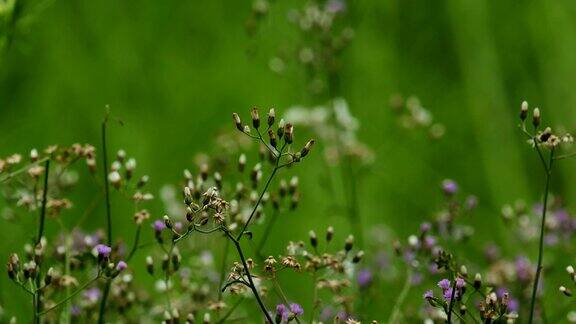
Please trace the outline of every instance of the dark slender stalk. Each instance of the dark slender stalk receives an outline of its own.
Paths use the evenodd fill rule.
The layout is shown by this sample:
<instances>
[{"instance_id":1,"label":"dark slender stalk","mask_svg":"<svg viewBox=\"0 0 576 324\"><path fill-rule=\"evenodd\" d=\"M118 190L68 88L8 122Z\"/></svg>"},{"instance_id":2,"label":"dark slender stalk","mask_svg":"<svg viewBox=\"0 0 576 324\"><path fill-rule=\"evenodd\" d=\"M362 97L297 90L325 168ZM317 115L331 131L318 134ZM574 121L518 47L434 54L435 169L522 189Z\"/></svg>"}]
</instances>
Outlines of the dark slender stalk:
<instances>
[{"instance_id":1,"label":"dark slender stalk","mask_svg":"<svg viewBox=\"0 0 576 324\"><path fill-rule=\"evenodd\" d=\"M452 323L451 319L454 305L454 301L456 293L456 282L457 276L455 275L453 279L452 287L451 296L448 309L447 319L447 323L450 324Z\"/></svg>"},{"instance_id":2,"label":"dark slender stalk","mask_svg":"<svg viewBox=\"0 0 576 324\"><path fill-rule=\"evenodd\" d=\"M274 322L266 307L262 301L254 283L243 253L241 246L238 240L236 240L226 229L225 232L228 237L234 244L240 258L249 281L250 288L257 301L258 304L266 319L270 323L274 323Z\"/></svg>"},{"instance_id":3,"label":"dark slender stalk","mask_svg":"<svg viewBox=\"0 0 576 324\"><path fill-rule=\"evenodd\" d=\"M43 311L38 314L41 315L46 314L59 307L71 299L99 278L99 276L98 276L93 279L87 282L73 292L62 300L50 308Z\"/></svg>"},{"instance_id":4,"label":"dark slender stalk","mask_svg":"<svg viewBox=\"0 0 576 324\"><path fill-rule=\"evenodd\" d=\"M545 224L547 212L547 208L549 192L551 177L552 166L554 159L554 151L553 148L550 152L549 162L548 164L542 159L546 173L546 179L545 186L542 209L542 217L540 231L538 259L534 283L532 291L530 313L529 320L529 324L533 323L534 312L535 308L537 291L542 268L543 256L543 252L545 228ZM536 145L539 154L542 158L541 150Z\"/></svg>"},{"instance_id":5,"label":"dark slender stalk","mask_svg":"<svg viewBox=\"0 0 576 324\"><path fill-rule=\"evenodd\" d=\"M102 137L102 141L103 171L105 195L106 208L107 226L107 238L108 244L111 248L113 242L112 237L112 225L111 208L109 187L108 174L107 142L106 137L106 130L107 126L108 114L107 113L103 122L102 121L101 133ZM108 278L100 303L98 321L99 324L104 324L105 311L107 300L109 293L112 280Z\"/></svg>"},{"instance_id":6,"label":"dark slender stalk","mask_svg":"<svg viewBox=\"0 0 576 324\"><path fill-rule=\"evenodd\" d=\"M106 211L107 221L107 235L108 245L111 246L112 244L112 230L111 209L109 189L108 172L107 144L106 135L107 119L107 115L102 123L101 133L102 137L102 145L103 167L103 173L105 188Z\"/></svg>"},{"instance_id":7,"label":"dark slender stalk","mask_svg":"<svg viewBox=\"0 0 576 324\"><path fill-rule=\"evenodd\" d=\"M44 181L43 188L43 194L41 210L40 215L40 220L37 239L36 240L36 244L39 244L43 235L44 231L45 220L46 212L47 201L48 185L49 170L50 164L50 160L46 160L45 163Z\"/></svg>"},{"instance_id":8,"label":"dark slender stalk","mask_svg":"<svg viewBox=\"0 0 576 324\"><path fill-rule=\"evenodd\" d=\"M113 279L107 279L107 281L104 289L102 298L100 303L99 310L98 320L98 324L103 324L105 321L105 316L106 302L110 291L112 280Z\"/></svg>"},{"instance_id":9,"label":"dark slender stalk","mask_svg":"<svg viewBox=\"0 0 576 324\"><path fill-rule=\"evenodd\" d=\"M36 241L36 245L41 244L41 241L44 234L47 200L48 198L48 184L50 164L50 160L48 158L45 162L44 178L42 203L39 222L38 235ZM41 262L39 262L35 281L36 287L34 294L34 323L40 323L41 319L40 313L42 309L42 292L40 288L41 282Z\"/></svg>"}]
</instances>

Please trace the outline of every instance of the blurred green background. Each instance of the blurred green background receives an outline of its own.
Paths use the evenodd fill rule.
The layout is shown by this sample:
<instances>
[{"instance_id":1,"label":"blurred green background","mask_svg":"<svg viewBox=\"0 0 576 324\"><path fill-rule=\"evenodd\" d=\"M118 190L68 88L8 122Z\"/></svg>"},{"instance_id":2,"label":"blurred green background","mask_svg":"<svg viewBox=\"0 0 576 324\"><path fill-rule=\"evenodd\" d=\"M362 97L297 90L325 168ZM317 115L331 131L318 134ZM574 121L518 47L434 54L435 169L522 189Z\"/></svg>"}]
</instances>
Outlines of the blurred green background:
<instances>
[{"instance_id":1,"label":"blurred green background","mask_svg":"<svg viewBox=\"0 0 576 324\"><path fill-rule=\"evenodd\" d=\"M341 89L354 114L362 122L359 137L375 151L377 161L361 183L361 214L367 225L384 224L391 228L391 238L407 236L442 203L437 187L444 177L457 180L465 192L478 195L481 209L470 222L476 226L476 235L463 252L474 256L487 241L503 242L507 234L498 212L502 204L520 198L537 200L544 184L539 163L516 129L518 110L522 99L542 107L544 123L572 128L576 119L576 1L391 0L387 1L349 1L349 21L357 35L342 57ZM244 26L252 8L249 1L53 1L33 15L33 19L17 30L11 45L0 57L0 157L52 144L93 143L99 147L99 129L106 104L111 106L113 116L123 119L125 126L110 126L110 150L123 148L138 160L138 169L149 174L154 193L165 183L176 183L185 167L192 167L194 154L212 149L214 135L232 126L230 115L234 110L248 116L249 107L276 108L278 113L295 104L308 104L302 73L290 64L282 77L270 72L267 61L285 44L299 40L297 31L286 20L286 9L300 6L303 1L275 1L255 38L247 36ZM270 249L280 252L287 241L305 239L309 229L321 230L334 223L342 238L348 230L342 218L315 208L329 199L318 187L317 171L323 166L320 155L313 156L300 167L287 171L301 176L303 206L297 213L280 220L277 230ZM400 129L388 103L391 94L417 95L438 121L446 125L446 137L434 143L421 134ZM29 231L24 225L0 220L3 230L0 248L1 260L26 241ZM27 298L2 276L0 280L0 299L9 314L28 308ZM567 160L554 176L553 191L563 193L568 202L576 194L574 164ZM401 285L401 281L383 286L378 299L372 301L371 315L376 318L387 317L391 292ZM116 233L132 240L131 213L119 209L114 218L122 225ZM72 219L90 202L94 188L82 188L68 217ZM306 285L289 284L293 278L285 278L288 295L310 299ZM91 223L94 227L103 224L102 208ZM158 217L163 213L159 201L149 209ZM508 243L509 254L522 248Z\"/></svg>"}]
</instances>

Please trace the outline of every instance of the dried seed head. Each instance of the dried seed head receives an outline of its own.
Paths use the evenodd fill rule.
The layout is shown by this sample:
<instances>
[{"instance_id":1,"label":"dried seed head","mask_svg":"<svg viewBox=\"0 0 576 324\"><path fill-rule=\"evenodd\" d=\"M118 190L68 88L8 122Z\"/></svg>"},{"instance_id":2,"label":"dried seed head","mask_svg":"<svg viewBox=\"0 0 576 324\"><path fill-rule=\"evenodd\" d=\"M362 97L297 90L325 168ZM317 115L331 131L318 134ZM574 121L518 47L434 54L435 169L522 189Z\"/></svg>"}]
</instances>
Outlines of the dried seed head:
<instances>
[{"instance_id":1,"label":"dried seed head","mask_svg":"<svg viewBox=\"0 0 576 324\"><path fill-rule=\"evenodd\" d=\"M268 118L267 122L269 127L273 125L275 120L275 112L274 108L271 108L268 113Z\"/></svg>"},{"instance_id":2,"label":"dried seed head","mask_svg":"<svg viewBox=\"0 0 576 324\"><path fill-rule=\"evenodd\" d=\"M541 116L539 108L535 108L533 111L533 124L535 128L538 128L541 122Z\"/></svg>"},{"instance_id":3,"label":"dried seed head","mask_svg":"<svg viewBox=\"0 0 576 324\"><path fill-rule=\"evenodd\" d=\"M334 228L331 226L329 226L326 231L326 241L329 242L333 239L334 233Z\"/></svg>"},{"instance_id":4,"label":"dried seed head","mask_svg":"<svg viewBox=\"0 0 576 324\"><path fill-rule=\"evenodd\" d=\"M346 252L349 252L353 247L354 241L354 237L353 235L349 235L346 240L344 248Z\"/></svg>"},{"instance_id":5,"label":"dried seed head","mask_svg":"<svg viewBox=\"0 0 576 324\"><path fill-rule=\"evenodd\" d=\"M89 170L91 173L95 173L96 171L96 162L95 158L87 158L86 161L86 165L87 165Z\"/></svg>"},{"instance_id":6,"label":"dried seed head","mask_svg":"<svg viewBox=\"0 0 576 324\"><path fill-rule=\"evenodd\" d=\"M293 126L291 123L287 123L284 128L284 138L286 143L288 144L292 144L293 140Z\"/></svg>"},{"instance_id":7,"label":"dried seed head","mask_svg":"<svg viewBox=\"0 0 576 324\"><path fill-rule=\"evenodd\" d=\"M302 158L308 155L308 154L313 146L315 142L315 140L311 139L305 145L300 152L300 154Z\"/></svg>"},{"instance_id":8,"label":"dried seed head","mask_svg":"<svg viewBox=\"0 0 576 324\"><path fill-rule=\"evenodd\" d=\"M259 113L257 108L252 108L251 112L252 124L255 129L258 129L260 126L260 120Z\"/></svg>"},{"instance_id":9,"label":"dried seed head","mask_svg":"<svg viewBox=\"0 0 576 324\"><path fill-rule=\"evenodd\" d=\"M521 105L521 109L520 116L521 121L525 121L526 117L527 119L528 111L528 105L527 101L523 101Z\"/></svg>"},{"instance_id":10,"label":"dried seed head","mask_svg":"<svg viewBox=\"0 0 576 324\"><path fill-rule=\"evenodd\" d=\"M242 122L238 114L237 113L233 113L233 118L235 125L238 130L242 132L244 131L244 126L243 128Z\"/></svg>"},{"instance_id":11,"label":"dried seed head","mask_svg":"<svg viewBox=\"0 0 576 324\"><path fill-rule=\"evenodd\" d=\"M309 233L310 243L312 247L316 248L318 245L318 239L316 234L312 229Z\"/></svg>"},{"instance_id":12,"label":"dried seed head","mask_svg":"<svg viewBox=\"0 0 576 324\"><path fill-rule=\"evenodd\" d=\"M244 125L243 130L244 133L249 134L250 134L250 127L248 125Z\"/></svg>"}]
</instances>

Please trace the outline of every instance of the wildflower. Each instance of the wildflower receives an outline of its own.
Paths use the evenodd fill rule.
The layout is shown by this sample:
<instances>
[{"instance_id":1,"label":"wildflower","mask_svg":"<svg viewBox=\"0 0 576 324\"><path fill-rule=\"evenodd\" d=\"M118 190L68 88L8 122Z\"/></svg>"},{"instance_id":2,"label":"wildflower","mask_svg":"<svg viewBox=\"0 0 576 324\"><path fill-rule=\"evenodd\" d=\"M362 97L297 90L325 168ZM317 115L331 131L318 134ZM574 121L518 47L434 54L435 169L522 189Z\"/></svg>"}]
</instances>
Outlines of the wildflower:
<instances>
[{"instance_id":1,"label":"wildflower","mask_svg":"<svg viewBox=\"0 0 576 324\"><path fill-rule=\"evenodd\" d=\"M290 304L290 310L295 316L299 316L303 315L304 311L302 307L298 304L297 303L294 303Z\"/></svg>"},{"instance_id":2,"label":"wildflower","mask_svg":"<svg viewBox=\"0 0 576 324\"><path fill-rule=\"evenodd\" d=\"M432 290L428 290L423 294L423 298L426 300L430 299L434 297L433 294Z\"/></svg>"},{"instance_id":3,"label":"wildflower","mask_svg":"<svg viewBox=\"0 0 576 324\"><path fill-rule=\"evenodd\" d=\"M443 280L439 281L437 285L444 291L449 289L451 284L450 285L450 280L446 279L441 279Z\"/></svg>"},{"instance_id":4,"label":"wildflower","mask_svg":"<svg viewBox=\"0 0 576 324\"><path fill-rule=\"evenodd\" d=\"M109 257L112 250L111 247L108 246L103 244L98 244L97 246L96 244L95 250L99 258L107 258Z\"/></svg>"},{"instance_id":5,"label":"wildflower","mask_svg":"<svg viewBox=\"0 0 576 324\"><path fill-rule=\"evenodd\" d=\"M358 272L357 278L357 282L360 288L364 288L368 287L371 283L373 278L372 273L369 269L363 269Z\"/></svg>"},{"instance_id":6,"label":"wildflower","mask_svg":"<svg viewBox=\"0 0 576 324\"><path fill-rule=\"evenodd\" d=\"M157 220L153 223L152 227L153 226L154 231L158 233L166 229L166 227L163 221L159 220Z\"/></svg>"},{"instance_id":7,"label":"wildflower","mask_svg":"<svg viewBox=\"0 0 576 324\"><path fill-rule=\"evenodd\" d=\"M446 301L450 301L452 298L453 293L455 298L456 297L458 296L458 292L453 290L452 288L448 288L443 292L443 296Z\"/></svg>"},{"instance_id":8,"label":"wildflower","mask_svg":"<svg viewBox=\"0 0 576 324\"><path fill-rule=\"evenodd\" d=\"M458 186L456 182L452 180L448 179L447 179L442 182L442 189L446 195L450 196L456 194L458 190Z\"/></svg>"},{"instance_id":9,"label":"wildflower","mask_svg":"<svg viewBox=\"0 0 576 324\"><path fill-rule=\"evenodd\" d=\"M124 261L119 261L117 265L116 266L116 270L120 272L124 270L128 267L127 263Z\"/></svg>"},{"instance_id":10,"label":"wildflower","mask_svg":"<svg viewBox=\"0 0 576 324\"><path fill-rule=\"evenodd\" d=\"M88 302L92 304L98 302L98 301L100 298L101 293L99 288L94 287L84 291L83 296L87 301Z\"/></svg>"},{"instance_id":11,"label":"wildflower","mask_svg":"<svg viewBox=\"0 0 576 324\"><path fill-rule=\"evenodd\" d=\"M456 281L456 287L460 289L464 287L466 284L465 280L461 278L457 278Z\"/></svg>"},{"instance_id":12,"label":"wildflower","mask_svg":"<svg viewBox=\"0 0 576 324\"><path fill-rule=\"evenodd\" d=\"M276 322L284 321L288 321L289 313L289 311L287 307L283 304L278 304L276 307Z\"/></svg>"}]
</instances>

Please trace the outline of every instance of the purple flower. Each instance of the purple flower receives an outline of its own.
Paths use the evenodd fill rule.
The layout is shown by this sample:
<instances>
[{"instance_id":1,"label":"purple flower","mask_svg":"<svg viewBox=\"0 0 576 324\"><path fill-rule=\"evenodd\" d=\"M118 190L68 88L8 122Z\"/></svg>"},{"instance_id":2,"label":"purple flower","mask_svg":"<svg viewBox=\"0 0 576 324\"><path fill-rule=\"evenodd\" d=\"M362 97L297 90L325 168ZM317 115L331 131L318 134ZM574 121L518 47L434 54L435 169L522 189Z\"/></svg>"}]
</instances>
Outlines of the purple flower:
<instances>
[{"instance_id":1,"label":"purple flower","mask_svg":"<svg viewBox=\"0 0 576 324\"><path fill-rule=\"evenodd\" d=\"M287 307L283 304L278 304L276 307L277 318L278 317L279 317L283 320L281 321L288 321L289 313L289 311Z\"/></svg>"},{"instance_id":2,"label":"purple flower","mask_svg":"<svg viewBox=\"0 0 576 324\"><path fill-rule=\"evenodd\" d=\"M441 279L443 280L439 281L437 285L443 290L445 291L449 289L450 287L450 280L446 279Z\"/></svg>"},{"instance_id":3,"label":"purple flower","mask_svg":"<svg viewBox=\"0 0 576 324\"><path fill-rule=\"evenodd\" d=\"M72 305L70 309L70 313L72 317L79 317L81 315L82 311L81 307L75 304L73 305Z\"/></svg>"},{"instance_id":4,"label":"purple flower","mask_svg":"<svg viewBox=\"0 0 576 324\"><path fill-rule=\"evenodd\" d=\"M430 223L426 222L425 222L420 225L420 230L422 233L426 233L431 230L432 225Z\"/></svg>"},{"instance_id":5,"label":"purple flower","mask_svg":"<svg viewBox=\"0 0 576 324\"><path fill-rule=\"evenodd\" d=\"M448 179L447 179L443 181L441 187L445 194L449 195L453 195L457 193L458 191L458 186L456 182L452 180Z\"/></svg>"},{"instance_id":6,"label":"purple flower","mask_svg":"<svg viewBox=\"0 0 576 324\"><path fill-rule=\"evenodd\" d=\"M519 280L523 282L527 282L531 280L532 275L532 271L530 261L525 257L518 257L515 262L517 277Z\"/></svg>"},{"instance_id":7,"label":"purple flower","mask_svg":"<svg viewBox=\"0 0 576 324\"><path fill-rule=\"evenodd\" d=\"M95 287L84 291L83 295L86 300L91 303L96 303L100 298L100 289Z\"/></svg>"},{"instance_id":8,"label":"purple flower","mask_svg":"<svg viewBox=\"0 0 576 324\"><path fill-rule=\"evenodd\" d=\"M109 257L112 250L111 247L108 246L103 244L97 244L95 248L97 253L99 257L105 258Z\"/></svg>"},{"instance_id":9,"label":"purple flower","mask_svg":"<svg viewBox=\"0 0 576 324\"><path fill-rule=\"evenodd\" d=\"M155 231L155 232L159 232L163 231L166 227L164 223L165 222L161 220L157 220L153 223L153 227Z\"/></svg>"},{"instance_id":10,"label":"purple flower","mask_svg":"<svg viewBox=\"0 0 576 324\"><path fill-rule=\"evenodd\" d=\"M334 310L331 306L327 306L322 309L320 314L320 318L323 322L327 322L333 319L334 315Z\"/></svg>"},{"instance_id":11,"label":"purple flower","mask_svg":"<svg viewBox=\"0 0 576 324\"><path fill-rule=\"evenodd\" d=\"M326 4L326 9L328 12L336 14L337 13L344 12L346 9L346 4L344 0L329 0Z\"/></svg>"},{"instance_id":12,"label":"purple flower","mask_svg":"<svg viewBox=\"0 0 576 324\"><path fill-rule=\"evenodd\" d=\"M124 261L119 261L117 265L116 264L116 269L117 271L121 271L125 270L128 266L126 262Z\"/></svg>"},{"instance_id":13,"label":"purple flower","mask_svg":"<svg viewBox=\"0 0 576 324\"><path fill-rule=\"evenodd\" d=\"M433 298L433 294L432 290L428 290L423 294L423 298L427 300L428 299L429 299Z\"/></svg>"},{"instance_id":14,"label":"purple flower","mask_svg":"<svg viewBox=\"0 0 576 324\"><path fill-rule=\"evenodd\" d=\"M298 304L297 303L294 303L290 304L290 311L297 316L299 316L303 315L304 311L302 307Z\"/></svg>"},{"instance_id":15,"label":"purple flower","mask_svg":"<svg viewBox=\"0 0 576 324\"><path fill-rule=\"evenodd\" d=\"M174 229L178 232L179 232L183 229L183 225L182 222L175 222L174 225Z\"/></svg>"},{"instance_id":16,"label":"purple flower","mask_svg":"<svg viewBox=\"0 0 576 324\"><path fill-rule=\"evenodd\" d=\"M519 308L519 303L517 299L511 298L508 303L508 310L512 312L518 312Z\"/></svg>"},{"instance_id":17,"label":"purple flower","mask_svg":"<svg viewBox=\"0 0 576 324\"><path fill-rule=\"evenodd\" d=\"M446 301L450 301L452 297L453 291L453 289L452 288L448 288L443 292L443 296ZM457 291L454 292L454 297L457 297Z\"/></svg>"},{"instance_id":18,"label":"purple flower","mask_svg":"<svg viewBox=\"0 0 576 324\"><path fill-rule=\"evenodd\" d=\"M460 289L464 287L466 284L465 280L461 278L457 278L456 281L456 287Z\"/></svg>"},{"instance_id":19,"label":"purple flower","mask_svg":"<svg viewBox=\"0 0 576 324\"><path fill-rule=\"evenodd\" d=\"M363 269L359 271L357 277L357 281L360 288L365 288L368 286L369 286L373 279L371 271L367 269Z\"/></svg>"},{"instance_id":20,"label":"purple flower","mask_svg":"<svg viewBox=\"0 0 576 324\"><path fill-rule=\"evenodd\" d=\"M424 240L424 246L428 249L430 249L436 245L437 241L435 237L433 236L426 236Z\"/></svg>"}]
</instances>

